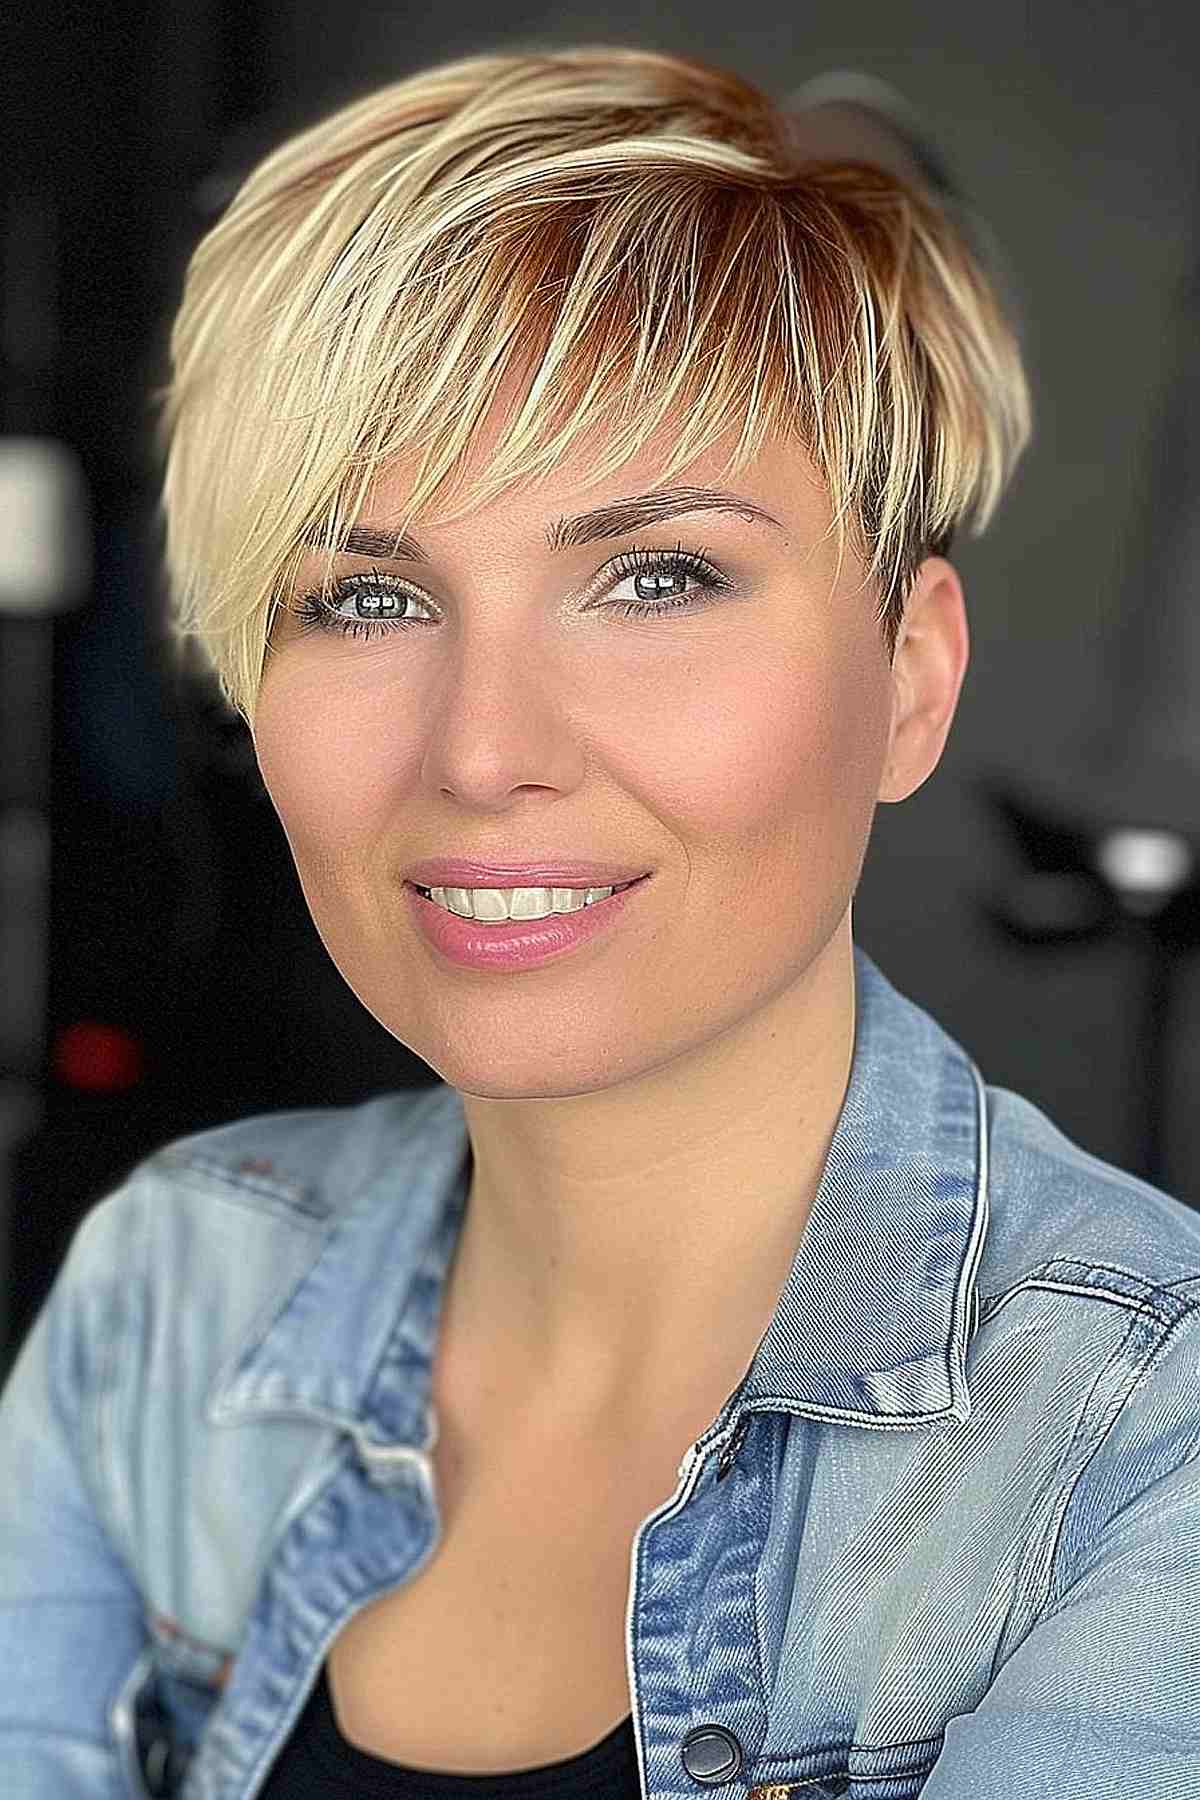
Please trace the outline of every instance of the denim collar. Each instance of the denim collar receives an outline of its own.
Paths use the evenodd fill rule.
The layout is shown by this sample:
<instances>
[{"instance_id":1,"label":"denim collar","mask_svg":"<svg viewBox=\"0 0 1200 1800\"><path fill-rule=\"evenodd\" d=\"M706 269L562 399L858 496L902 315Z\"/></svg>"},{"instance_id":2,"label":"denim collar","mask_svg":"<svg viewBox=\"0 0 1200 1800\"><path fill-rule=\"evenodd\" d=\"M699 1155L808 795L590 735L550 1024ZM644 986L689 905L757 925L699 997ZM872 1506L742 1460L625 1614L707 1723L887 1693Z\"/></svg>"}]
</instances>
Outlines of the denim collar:
<instances>
[{"instance_id":1,"label":"denim collar","mask_svg":"<svg viewBox=\"0 0 1200 1800\"><path fill-rule=\"evenodd\" d=\"M903 1428L970 1413L964 1358L977 1318L975 1282L988 1224L986 1091L974 1063L929 1014L899 993L862 949L855 946L856 1030L850 1078L823 1175L780 1300L736 1394L737 1408L775 1408L815 1417ZM467 1200L471 1153L460 1094L441 1082L429 1089L387 1093L354 1108L286 1115L298 1124L285 1142L285 1116L267 1114L269 1159L240 1161L223 1172L258 1169L255 1185L275 1194L312 1228L313 1254L303 1275L273 1301L221 1369L207 1399L211 1423L236 1423L253 1414L300 1413L349 1431L367 1447L423 1445L439 1303Z\"/></svg>"}]
</instances>

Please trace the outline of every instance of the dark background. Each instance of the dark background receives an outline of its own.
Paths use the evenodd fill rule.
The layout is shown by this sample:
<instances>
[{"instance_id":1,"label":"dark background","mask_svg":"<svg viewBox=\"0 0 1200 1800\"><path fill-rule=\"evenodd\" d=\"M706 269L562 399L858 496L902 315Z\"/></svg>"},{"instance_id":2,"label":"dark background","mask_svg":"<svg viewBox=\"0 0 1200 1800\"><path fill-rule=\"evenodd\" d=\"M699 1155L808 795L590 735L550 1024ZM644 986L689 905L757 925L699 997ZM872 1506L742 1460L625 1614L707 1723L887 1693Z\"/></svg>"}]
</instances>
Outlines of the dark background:
<instances>
[{"instance_id":1,"label":"dark background","mask_svg":"<svg viewBox=\"0 0 1200 1800\"><path fill-rule=\"evenodd\" d=\"M176 1135L256 1111L350 1101L434 1076L362 1009L321 948L241 723L166 663L148 387L166 376L163 347L187 255L239 170L274 141L360 92L447 56L521 40L633 42L712 56L784 93L827 68L858 68L891 81L918 110L999 246L1018 302L1035 400L1035 440L988 533L953 550L968 596L973 658L942 765L907 803L880 807L855 912L856 936L889 977L968 1047L988 1080L1026 1094L1084 1147L1200 1205L1200 973L1187 920L1154 935L1072 873L1081 852L1071 829L1046 842L1005 825L997 797L1025 792L1071 827L1103 815L1111 793L1096 735L1137 757L1146 729L1122 685L1137 638L1182 597L1154 556L1191 492L1190 468L1166 507L1163 476L1183 454L1162 432L1193 326L1200 10L1187 0L1156 6L815 0L801 9L765 3L578 7L433 10L297 0L141 5L112 0L103 8L17 5L5 28L3 337L0 343L0 433L54 437L74 447L90 490L94 562L85 600L50 619L0 618L10 748L0 765L0 809L40 793L49 817L49 922L44 1044L0 1063L0 1091L32 1105L0 1160L4 1271L0 1374L41 1301L80 1216L144 1154ZM1200 734L1184 716L1171 803L1174 829L1200 838ZM18 711L43 647L53 674L44 783ZM1149 769L1132 804L1152 812L1161 784Z\"/></svg>"}]
</instances>

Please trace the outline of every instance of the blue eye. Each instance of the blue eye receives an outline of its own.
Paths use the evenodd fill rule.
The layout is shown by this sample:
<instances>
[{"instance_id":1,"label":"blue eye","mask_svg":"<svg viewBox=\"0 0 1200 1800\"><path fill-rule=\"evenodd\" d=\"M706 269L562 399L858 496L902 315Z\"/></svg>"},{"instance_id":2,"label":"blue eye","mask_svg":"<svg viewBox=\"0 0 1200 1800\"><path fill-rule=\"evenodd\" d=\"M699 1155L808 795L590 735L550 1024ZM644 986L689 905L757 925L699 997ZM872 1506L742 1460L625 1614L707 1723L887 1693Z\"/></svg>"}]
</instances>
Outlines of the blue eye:
<instances>
[{"instance_id":1,"label":"blue eye","mask_svg":"<svg viewBox=\"0 0 1200 1800\"><path fill-rule=\"evenodd\" d=\"M679 607L694 610L706 603L712 594L732 590L734 583L706 560L703 552L684 551L681 545L671 552L636 549L618 556L607 569L620 578L633 578L638 599L624 602L609 601L607 605L618 606L625 615L654 616ZM654 598L649 600L640 592L639 583L676 582L689 577L700 589L705 598L700 600L682 593L663 594L655 587L650 588Z\"/></svg>"},{"instance_id":2,"label":"blue eye","mask_svg":"<svg viewBox=\"0 0 1200 1800\"><path fill-rule=\"evenodd\" d=\"M421 607L431 604L420 590L378 569L348 575L332 587L332 606L317 589L296 601L291 609L302 622L301 630L331 631L344 635L368 637L378 633L407 630L426 622L404 614L409 601ZM634 578L636 599L605 602L628 616L655 617L680 608L694 612L707 603L714 594L731 590L735 584L710 563L701 552L685 551L681 545L674 551L635 548L616 557L602 573L621 579ZM345 616L335 608L346 602L354 603L354 616ZM689 578L702 595L680 591Z\"/></svg>"},{"instance_id":3,"label":"blue eye","mask_svg":"<svg viewBox=\"0 0 1200 1800\"><path fill-rule=\"evenodd\" d=\"M302 623L302 630L334 631L344 635L369 637L374 633L409 628L415 621L402 616L407 602L419 599L416 591L375 569L345 577L334 585L331 591L334 603L353 601L355 608L355 617L344 616L327 603L319 590L314 590L295 603L293 610Z\"/></svg>"}]
</instances>

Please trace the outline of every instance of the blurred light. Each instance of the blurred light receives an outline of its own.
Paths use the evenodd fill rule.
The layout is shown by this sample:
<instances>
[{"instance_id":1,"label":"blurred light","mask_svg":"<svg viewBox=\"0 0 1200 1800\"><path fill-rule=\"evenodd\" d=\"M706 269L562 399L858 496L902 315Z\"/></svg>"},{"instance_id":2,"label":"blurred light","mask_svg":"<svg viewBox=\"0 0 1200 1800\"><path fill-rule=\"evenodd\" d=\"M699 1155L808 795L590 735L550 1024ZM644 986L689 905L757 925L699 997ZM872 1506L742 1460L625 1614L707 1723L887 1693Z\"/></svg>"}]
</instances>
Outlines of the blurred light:
<instances>
[{"instance_id":1,"label":"blurred light","mask_svg":"<svg viewBox=\"0 0 1200 1800\"><path fill-rule=\"evenodd\" d=\"M53 438L0 437L0 603L0 614L45 615L79 606L88 598L93 578L92 522L89 489L81 461L68 444Z\"/></svg>"},{"instance_id":2,"label":"blurred light","mask_svg":"<svg viewBox=\"0 0 1200 1800\"><path fill-rule=\"evenodd\" d=\"M53 1072L58 1080L74 1088L97 1093L125 1091L142 1078L144 1062L141 1045L128 1033L120 1028L93 1021L80 1021L62 1030L56 1039L52 1061Z\"/></svg>"},{"instance_id":3,"label":"blurred light","mask_svg":"<svg viewBox=\"0 0 1200 1800\"><path fill-rule=\"evenodd\" d=\"M1194 871L1195 856L1186 839L1173 831L1145 828L1126 828L1110 832L1098 842L1095 865L1104 878L1129 901L1164 902L1186 885Z\"/></svg>"}]
</instances>

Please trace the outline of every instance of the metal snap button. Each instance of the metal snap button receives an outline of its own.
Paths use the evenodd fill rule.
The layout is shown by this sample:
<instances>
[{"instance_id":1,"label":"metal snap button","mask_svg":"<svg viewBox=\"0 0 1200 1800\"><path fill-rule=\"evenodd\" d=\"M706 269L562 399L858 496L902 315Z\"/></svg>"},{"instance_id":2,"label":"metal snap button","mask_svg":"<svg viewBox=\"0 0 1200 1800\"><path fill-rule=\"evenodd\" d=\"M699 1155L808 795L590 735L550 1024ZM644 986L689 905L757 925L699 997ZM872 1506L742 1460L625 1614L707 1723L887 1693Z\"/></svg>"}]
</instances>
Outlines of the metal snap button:
<instances>
[{"instance_id":1,"label":"metal snap button","mask_svg":"<svg viewBox=\"0 0 1200 1800\"><path fill-rule=\"evenodd\" d=\"M689 1732L682 1745L681 1760L685 1771L695 1780L706 1785L720 1785L734 1778L742 1768L743 1756L741 1745L733 1734L718 1724L705 1724Z\"/></svg>"}]
</instances>

